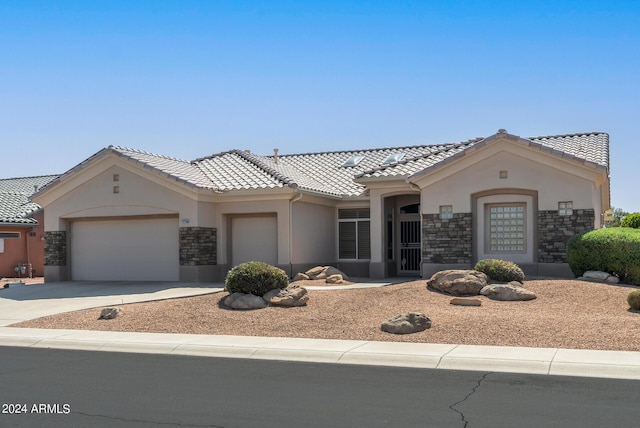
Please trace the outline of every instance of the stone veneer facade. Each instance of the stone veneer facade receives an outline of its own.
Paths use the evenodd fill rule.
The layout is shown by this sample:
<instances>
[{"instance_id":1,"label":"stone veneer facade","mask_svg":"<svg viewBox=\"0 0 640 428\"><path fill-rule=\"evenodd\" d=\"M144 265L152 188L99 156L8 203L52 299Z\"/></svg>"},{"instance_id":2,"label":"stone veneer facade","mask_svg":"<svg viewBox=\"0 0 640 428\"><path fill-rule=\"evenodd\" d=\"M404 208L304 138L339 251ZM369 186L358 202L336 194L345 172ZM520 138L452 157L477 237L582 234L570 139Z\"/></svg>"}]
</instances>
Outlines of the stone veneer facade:
<instances>
[{"instance_id":1,"label":"stone veneer facade","mask_svg":"<svg viewBox=\"0 0 640 428\"><path fill-rule=\"evenodd\" d=\"M422 240L423 244L422 253L422 258L424 263L436 264L470 264L472 261L472 239L473 235L472 224L472 213L454 213L452 219L440 219L439 214L424 214L422 224Z\"/></svg>"},{"instance_id":2,"label":"stone veneer facade","mask_svg":"<svg viewBox=\"0 0 640 428\"><path fill-rule=\"evenodd\" d=\"M217 230L214 228L198 227L179 227L179 258L181 266L192 266L217 265Z\"/></svg>"},{"instance_id":3,"label":"stone veneer facade","mask_svg":"<svg viewBox=\"0 0 640 428\"><path fill-rule=\"evenodd\" d=\"M45 231L44 258L44 266L66 266L67 262L67 236L66 231Z\"/></svg>"},{"instance_id":4,"label":"stone veneer facade","mask_svg":"<svg viewBox=\"0 0 640 428\"><path fill-rule=\"evenodd\" d=\"M564 216L560 216L557 210L541 211L538 212L538 263L567 263L567 242L574 235L594 229L595 213L593 209L574 209L572 215Z\"/></svg>"}]
</instances>

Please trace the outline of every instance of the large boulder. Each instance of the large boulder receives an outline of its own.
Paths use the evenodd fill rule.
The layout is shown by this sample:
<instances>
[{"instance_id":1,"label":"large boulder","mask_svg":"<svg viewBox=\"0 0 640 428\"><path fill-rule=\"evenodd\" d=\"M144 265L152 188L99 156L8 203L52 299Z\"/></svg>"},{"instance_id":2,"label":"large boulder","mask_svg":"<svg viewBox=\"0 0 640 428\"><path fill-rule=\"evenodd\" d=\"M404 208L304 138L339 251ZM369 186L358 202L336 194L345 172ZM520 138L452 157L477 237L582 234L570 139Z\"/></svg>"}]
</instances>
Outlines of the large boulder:
<instances>
[{"instance_id":1,"label":"large boulder","mask_svg":"<svg viewBox=\"0 0 640 428\"><path fill-rule=\"evenodd\" d=\"M338 274L334 274L327 277L325 281L328 284L344 284L344 281L342 275Z\"/></svg>"},{"instance_id":2,"label":"large boulder","mask_svg":"<svg viewBox=\"0 0 640 428\"><path fill-rule=\"evenodd\" d=\"M305 306L309 299L308 291L304 288L298 285L291 285L282 289L277 289L271 290L264 295L263 299L273 305L278 306L292 307Z\"/></svg>"},{"instance_id":3,"label":"large boulder","mask_svg":"<svg viewBox=\"0 0 640 428\"><path fill-rule=\"evenodd\" d=\"M535 293L526 289L517 281L513 281L506 284L494 284L488 285L481 290L479 293L494 300L505 301L524 301L536 299L537 297Z\"/></svg>"},{"instance_id":4,"label":"large boulder","mask_svg":"<svg viewBox=\"0 0 640 428\"><path fill-rule=\"evenodd\" d=\"M481 289L487 285L487 276L481 272L473 270L445 270L435 273L427 282L427 286L451 295L457 296L478 295Z\"/></svg>"},{"instance_id":5,"label":"large boulder","mask_svg":"<svg viewBox=\"0 0 640 428\"><path fill-rule=\"evenodd\" d=\"M243 293L237 292L227 296L224 300L224 304L230 308L235 309L241 309L245 310L250 309L257 309L264 308L268 306L268 304L262 297Z\"/></svg>"},{"instance_id":6,"label":"large boulder","mask_svg":"<svg viewBox=\"0 0 640 428\"><path fill-rule=\"evenodd\" d=\"M293 278L292 282L304 280L308 280L310 279L309 276L304 273L297 273Z\"/></svg>"},{"instance_id":7,"label":"large boulder","mask_svg":"<svg viewBox=\"0 0 640 428\"><path fill-rule=\"evenodd\" d=\"M317 266L305 272L305 273L311 280L320 279L325 279L329 276L338 274L342 276L344 280L348 280L348 276L336 268L332 266Z\"/></svg>"},{"instance_id":8,"label":"large boulder","mask_svg":"<svg viewBox=\"0 0 640 428\"><path fill-rule=\"evenodd\" d=\"M577 279L584 280L594 282L604 282L608 283L615 284L619 283L619 278L606 272L598 271L586 271L582 276Z\"/></svg>"},{"instance_id":9,"label":"large boulder","mask_svg":"<svg viewBox=\"0 0 640 428\"><path fill-rule=\"evenodd\" d=\"M431 321L424 313L410 312L409 313L398 315L381 324L381 330L393 334L408 334L423 331L431 327Z\"/></svg>"}]
</instances>

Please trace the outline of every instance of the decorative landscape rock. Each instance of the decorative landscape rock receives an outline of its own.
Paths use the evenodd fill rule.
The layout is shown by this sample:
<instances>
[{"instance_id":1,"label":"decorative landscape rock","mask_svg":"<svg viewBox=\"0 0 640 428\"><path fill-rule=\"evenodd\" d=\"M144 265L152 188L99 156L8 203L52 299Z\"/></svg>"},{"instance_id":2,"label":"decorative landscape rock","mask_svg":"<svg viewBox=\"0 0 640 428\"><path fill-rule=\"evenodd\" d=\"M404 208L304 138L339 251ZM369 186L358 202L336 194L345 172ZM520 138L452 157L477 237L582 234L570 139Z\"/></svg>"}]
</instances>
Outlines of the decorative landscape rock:
<instances>
[{"instance_id":1,"label":"decorative landscape rock","mask_svg":"<svg viewBox=\"0 0 640 428\"><path fill-rule=\"evenodd\" d=\"M292 282L303 280L308 280L310 279L309 276L304 273L297 273L293 278Z\"/></svg>"},{"instance_id":2,"label":"decorative landscape rock","mask_svg":"<svg viewBox=\"0 0 640 428\"><path fill-rule=\"evenodd\" d=\"M340 274L335 274L327 277L325 281L328 284L342 284L344 283L343 276Z\"/></svg>"},{"instance_id":3,"label":"decorative landscape rock","mask_svg":"<svg viewBox=\"0 0 640 428\"><path fill-rule=\"evenodd\" d=\"M336 268L332 266L317 266L305 272L305 273L311 280L320 279L325 279L330 276L338 274L342 276L344 280L348 280L348 276Z\"/></svg>"},{"instance_id":4,"label":"decorative landscape rock","mask_svg":"<svg viewBox=\"0 0 640 428\"><path fill-rule=\"evenodd\" d=\"M102 309L101 313L98 319L103 319L107 320L109 319L113 319L117 317L121 310L120 308L116 307L112 308L106 308Z\"/></svg>"},{"instance_id":5,"label":"decorative landscape rock","mask_svg":"<svg viewBox=\"0 0 640 428\"><path fill-rule=\"evenodd\" d=\"M494 284L488 285L481 290L479 293L494 300L505 301L524 301L536 299L537 297L535 293L526 289L517 281L513 281L506 284Z\"/></svg>"},{"instance_id":6,"label":"decorative landscape rock","mask_svg":"<svg viewBox=\"0 0 640 428\"><path fill-rule=\"evenodd\" d=\"M473 270L445 270L435 273L427 282L427 286L454 296L479 295L481 289L487 285L487 276L481 272Z\"/></svg>"},{"instance_id":7,"label":"decorative landscape rock","mask_svg":"<svg viewBox=\"0 0 640 428\"><path fill-rule=\"evenodd\" d=\"M398 315L381 324L381 330L393 334L408 334L423 331L431 327L431 321L424 313L410 312L409 313Z\"/></svg>"},{"instance_id":8,"label":"decorative landscape rock","mask_svg":"<svg viewBox=\"0 0 640 428\"><path fill-rule=\"evenodd\" d=\"M309 299L308 291L304 288L298 285L291 285L282 289L277 289L271 290L264 295L263 299L273 305L278 306L292 307L305 306Z\"/></svg>"},{"instance_id":9,"label":"decorative landscape rock","mask_svg":"<svg viewBox=\"0 0 640 428\"><path fill-rule=\"evenodd\" d=\"M452 305L465 306L481 306L481 302L479 299L467 298L461 298L457 297L450 300L450 304Z\"/></svg>"},{"instance_id":10,"label":"decorative landscape rock","mask_svg":"<svg viewBox=\"0 0 640 428\"><path fill-rule=\"evenodd\" d=\"M268 306L268 304L262 297L253 295L254 294L248 294L236 292L227 296L224 300L224 304L230 308L235 309L241 309L245 310L250 309L257 309L264 308Z\"/></svg>"},{"instance_id":11,"label":"decorative landscape rock","mask_svg":"<svg viewBox=\"0 0 640 428\"><path fill-rule=\"evenodd\" d=\"M598 271L586 271L582 276L577 279L582 280L598 282L606 282L611 284L615 284L619 283L619 278L606 272Z\"/></svg>"}]
</instances>

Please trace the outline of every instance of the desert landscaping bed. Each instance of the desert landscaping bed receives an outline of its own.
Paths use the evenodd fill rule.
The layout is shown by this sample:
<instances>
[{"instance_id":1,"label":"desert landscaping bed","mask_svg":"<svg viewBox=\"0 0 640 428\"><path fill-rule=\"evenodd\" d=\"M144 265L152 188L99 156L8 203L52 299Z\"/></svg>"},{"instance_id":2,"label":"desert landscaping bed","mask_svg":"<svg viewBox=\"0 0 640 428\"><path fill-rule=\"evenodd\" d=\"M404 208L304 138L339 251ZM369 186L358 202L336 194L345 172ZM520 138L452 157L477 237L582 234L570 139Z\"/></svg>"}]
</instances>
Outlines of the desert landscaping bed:
<instances>
[{"instance_id":1,"label":"desert landscaping bed","mask_svg":"<svg viewBox=\"0 0 640 428\"><path fill-rule=\"evenodd\" d=\"M537 300L510 302L495 301L479 295L483 306L475 307L449 305L451 296L427 289L423 279L379 288L336 290L329 286L320 290L309 290L310 300L308 306L291 308L273 307L249 311L236 311L225 308L220 302L227 292L171 300L123 305L119 316L111 320L98 320L100 309L92 309L46 317L13 325L19 327L174 333L315 338L458 344L640 351L640 312L630 310L626 302L626 295L636 287L603 284L572 280L535 279L525 281L524 287L537 293ZM432 321L431 329L408 335L395 335L382 332L379 325L395 315L411 311L425 313ZM320 285L322 281L304 281L303 285Z\"/></svg>"}]
</instances>

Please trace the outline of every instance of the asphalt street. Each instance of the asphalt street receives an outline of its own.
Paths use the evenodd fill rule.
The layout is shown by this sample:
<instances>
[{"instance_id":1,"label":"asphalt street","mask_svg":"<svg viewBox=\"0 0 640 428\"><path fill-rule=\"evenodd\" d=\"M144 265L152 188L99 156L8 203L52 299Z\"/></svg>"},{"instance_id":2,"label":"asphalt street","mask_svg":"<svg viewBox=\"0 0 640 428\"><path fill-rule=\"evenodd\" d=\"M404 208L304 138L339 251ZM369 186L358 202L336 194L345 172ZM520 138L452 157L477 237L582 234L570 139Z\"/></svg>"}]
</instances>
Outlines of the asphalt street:
<instances>
[{"instance_id":1,"label":"asphalt street","mask_svg":"<svg viewBox=\"0 0 640 428\"><path fill-rule=\"evenodd\" d=\"M236 359L205 358L188 356L0 347L0 366L0 427L32 427L53 426L76 427L139 427L162 426L204 427L514 427L634 427L640 419L640 381L480 372Z\"/></svg>"}]
</instances>

